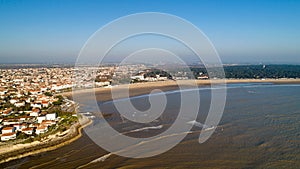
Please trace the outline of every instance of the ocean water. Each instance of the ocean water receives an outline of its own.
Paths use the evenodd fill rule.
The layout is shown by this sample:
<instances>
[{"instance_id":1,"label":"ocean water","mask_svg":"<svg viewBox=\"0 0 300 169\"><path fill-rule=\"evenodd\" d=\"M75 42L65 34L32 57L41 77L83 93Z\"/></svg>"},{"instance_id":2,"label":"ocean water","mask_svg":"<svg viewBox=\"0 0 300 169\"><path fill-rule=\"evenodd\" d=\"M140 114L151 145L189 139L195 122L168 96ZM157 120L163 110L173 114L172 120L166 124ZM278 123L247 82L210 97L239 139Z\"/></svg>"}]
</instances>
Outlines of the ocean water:
<instances>
[{"instance_id":1,"label":"ocean water","mask_svg":"<svg viewBox=\"0 0 300 169\"><path fill-rule=\"evenodd\" d=\"M168 151L160 155L148 158L136 159L121 157L110 154L98 146L85 134L81 138L70 144L61 148L55 150L16 160L0 165L0 168L75 168L79 167L88 168L299 168L300 164L300 85L287 85L259 84L252 83L250 84L232 84L228 85L226 105L222 118L214 133L211 138L204 143L200 144L198 142L199 133L203 126L198 124L202 124L205 120L210 103L210 89L200 88L201 102L198 116L195 122L190 134L188 134L180 144ZM98 102L99 106L102 112L110 115L105 118L115 130L131 137L144 138L150 137L162 133L167 130L177 117L180 106L180 93L176 92L169 92L167 95L168 100L167 109L160 118L148 124L143 124L135 123L120 117L112 102ZM146 110L149 108L148 95L135 97L131 100L137 109L142 110ZM88 100L84 103L83 110L94 112ZM94 123L100 123L105 119L98 117L96 113ZM91 163L94 159L96 162Z\"/></svg>"}]
</instances>

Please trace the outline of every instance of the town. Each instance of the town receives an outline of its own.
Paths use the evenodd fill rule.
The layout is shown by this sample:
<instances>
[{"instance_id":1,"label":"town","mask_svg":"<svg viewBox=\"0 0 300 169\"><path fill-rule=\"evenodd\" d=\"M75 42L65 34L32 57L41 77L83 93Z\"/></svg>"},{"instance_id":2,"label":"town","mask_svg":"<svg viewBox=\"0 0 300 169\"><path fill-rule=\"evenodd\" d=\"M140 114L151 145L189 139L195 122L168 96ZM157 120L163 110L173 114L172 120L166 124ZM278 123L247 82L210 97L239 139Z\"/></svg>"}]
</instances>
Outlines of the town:
<instances>
[{"instance_id":1,"label":"town","mask_svg":"<svg viewBox=\"0 0 300 169\"><path fill-rule=\"evenodd\" d=\"M79 67L79 68L59 66L47 67L26 67L8 68L0 69L0 120L1 142L6 141L38 137L45 135L52 130L61 130L63 122L71 119L76 122L76 112L75 114L76 104L72 101L61 96L60 93L74 89L97 87L106 87L112 85L116 85L124 83L131 83L153 81L160 81L176 79L187 79L185 72L177 72L178 76L174 78L166 72L155 69L150 69L144 65L141 64L137 65L126 65L117 67L113 65L98 67ZM96 73L95 79L90 77ZM81 83L73 83L74 79Z\"/></svg>"},{"instance_id":2,"label":"town","mask_svg":"<svg viewBox=\"0 0 300 169\"><path fill-rule=\"evenodd\" d=\"M57 94L65 89L69 89L72 87L72 83L71 79L72 75L71 69L67 68L23 68L19 69L1 69L0 84L0 119L1 141L7 141L19 139L24 141L28 138L40 137L47 134L50 130L63 131L70 125L65 125L67 120L75 122L77 118L74 110L75 106L74 102L66 99Z\"/></svg>"},{"instance_id":3,"label":"town","mask_svg":"<svg viewBox=\"0 0 300 169\"><path fill-rule=\"evenodd\" d=\"M198 79L204 80L209 78L204 66L192 67L189 70L178 65L164 69L166 66L160 69L142 64L126 65L111 65L103 66L83 66L47 65L1 65L0 70L0 131L1 141L7 141L28 138L41 137L51 131L65 130L69 125L65 126L66 121L76 121L76 103L63 97L60 93L84 88L103 87L109 87L113 85L146 82L162 81L173 80ZM299 66L273 65L243 65L225 65L224 68L227 78L295 78L299 77ZM254 70L250 73L243 73L247 69Z\"/></svg>"}]
</instances>

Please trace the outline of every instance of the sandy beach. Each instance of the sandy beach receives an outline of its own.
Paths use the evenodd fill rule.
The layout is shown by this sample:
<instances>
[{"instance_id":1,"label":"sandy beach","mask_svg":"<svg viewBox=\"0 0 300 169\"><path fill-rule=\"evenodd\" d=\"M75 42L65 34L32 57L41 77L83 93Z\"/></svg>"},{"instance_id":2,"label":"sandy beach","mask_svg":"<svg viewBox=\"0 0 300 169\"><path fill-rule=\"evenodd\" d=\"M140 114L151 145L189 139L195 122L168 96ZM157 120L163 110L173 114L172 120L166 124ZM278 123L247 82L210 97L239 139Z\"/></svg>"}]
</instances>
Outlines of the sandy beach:
<instances>
[{"instance_id":1,"label":"sandy beach","mask_svg":"<svg viewBox=\"0 0 300 169\"><path fill-rule=\"evenodd\" d=\"M150 93L152 90L157 89L164 91L174 90L178 89L178 83L184 88L188 88L192 87L191 85L195 84L199 86L206 86L211 84L225 83L229 84L232 83L263 83L286 84L300 84L300 79L227 79L225 80L185 80L175 81L171 80L167 81L149 82L143 83L137 83L126 85L122 85L114 86L110 88L102 88L86 89L82 89L71 92L66 92L61 94L71 99L73 94L82 98L91 96L91 93L95 93L98 101L105 101L112 100L111 93L112 89L118 93L114 98L122 98L127 97L126 92L129 86L129 97Z\"/></svg>"}]
</instances>

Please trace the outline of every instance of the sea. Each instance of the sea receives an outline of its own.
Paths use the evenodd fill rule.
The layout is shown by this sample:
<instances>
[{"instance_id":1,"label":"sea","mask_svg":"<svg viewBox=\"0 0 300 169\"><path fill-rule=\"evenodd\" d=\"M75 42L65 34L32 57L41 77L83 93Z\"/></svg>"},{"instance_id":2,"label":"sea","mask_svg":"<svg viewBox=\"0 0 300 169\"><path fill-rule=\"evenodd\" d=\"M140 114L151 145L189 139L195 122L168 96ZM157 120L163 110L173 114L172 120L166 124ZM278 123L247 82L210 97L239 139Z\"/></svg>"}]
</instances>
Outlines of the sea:
<instances>
[{"instance_id":1,"label":"sea","mask_svg":"<svg viewBox=\"0 0 300 169\"><path fill-rule=\"evenodd\" d=\"M196 119L188 119L186 124L193 125L181 142L167 151L152 157L140 158L132 158L124 157L111 153L97 145L97 140L91 138L88 133L93 127L103 123L103 119L107 122L117 131L129 137L140 138L149 138L163 133L168 130L178 116L181 100L180 96L181 92L191 92L191 90L183 91L173 91L165 92L167 100L166 108L162 115L152 122L148 123L137 123L121 117L116 108L113 101L103 102L97 102L98 106L102 113L101 117L92 106L92 101L86 100L81 105L81 113L90 112L93 118L93 124L89 126L79 139L67 145L52 151L42 153L11 161L0 165L0 168L120 168L222 168L268 168L272 169L279 168L300 168L300 85L296 84L248 83L227 84L227 94L225 108L221 119L218 125L212 126L215 130L208 140L200 144L198 140L200 133L205 126L205 122L211 101L210 87L200 87L192 92L200 92L200 107ZM143 95L136 97L128 98L137 109L143 111L149 109L149 95ZM109 141L108 137L97 138ZM119 103L127 99L120 99Z\"/></svg>"}]
</instances>

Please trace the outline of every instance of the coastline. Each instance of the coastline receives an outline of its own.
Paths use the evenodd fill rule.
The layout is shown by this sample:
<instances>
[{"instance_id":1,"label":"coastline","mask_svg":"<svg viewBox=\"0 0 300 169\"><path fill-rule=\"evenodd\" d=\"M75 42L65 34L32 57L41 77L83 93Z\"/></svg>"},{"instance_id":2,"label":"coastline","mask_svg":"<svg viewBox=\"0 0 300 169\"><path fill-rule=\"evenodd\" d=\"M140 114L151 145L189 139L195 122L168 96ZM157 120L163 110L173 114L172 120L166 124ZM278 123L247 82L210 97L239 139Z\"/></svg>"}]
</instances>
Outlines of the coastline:
<instances>
[{"instance_id":1,"label":"coastline","mask_svg":"<svg viewBox=\"0 0 300 169\"><path fill-rule=\"evenodd\" d=\"M126 85L120 85L108 87L95 88L85 89L80 89L74 91L59 93L69 99L73 100L72 95L74 94L80 96L81 99L85 97L89 97L95 94L97 96L101 95L101 97L96 97L97 101L107 101L112 100L111 90L113 89L118 92L118 95L113 98L119 99L117 98L123 98L128 96L126 92L129 86L129 97L150 93L152 90L157 89L164 91L176 90L178 87L177 82L185 88L191 88L191 82L194 81L193 83L199 86L207 86L213 84L217 84L224 83L228 84L239 83L262 83L285 84L300 84L300 79L230 79L220 80L216 80L183 80L175 81L171 80L165 81L149 82L141 83L137 83Z\"/></svg>"},{"instance_id":2,"label":"coastline","mask_svg":"<svg viewBox=\"0 0 300 169\"><path fill-rule=\"evenodd\" d=\"M0 164L25 157L32 155L38 154L44 152L51 151L71 143L78 139L82 136L82 129L87 126L91 124L92 124L92 120L89 119L85 117L81 117L86 119L83 120L83 125L78 122L71 126L68 133L64 136L60 138L55 137L52 141L51 138L43 142L37 141L30 143L22 144L10 145L6 147L2 147L6 149L10 149L10 151L8 152L0 152L1 160L0 159ZM8 157L4 157L7 156L8 154ZM52 136L54 135L49 135Z\"/></svg>"},{"instance_id":3,"label":"coastline","mask_svg":"<svg viewBox=\"0 0 300 169\"><path fill-rule=\"evenodd\" d=\"M0 152L0 156L3 158L0 160L0 164L31 155L38 154L44 152L53 150L66 145L76 140L82 136L82 129L92 123L92 120L88 120L84 125L80 126L79 122L73 125L75 127L75 131L71 134L58 140L48 140L48 142L42 142L28 143L20 146L19 144L11 146L12 151L6 152ZM129 84L129 91L130 89L129 95L130 97L149 93L155 89L159 89L163 91L167 91L179 89L176 81L160 81L158 82L153 82L141 83ZM89 94L94 91L101 94L101 98L97 97L97 101L106 101L111 100L111 89L113 88L119 90L121 94L116 97L120 98L124 97L125 92L123 92L127 85L121 85L117 86L113 86L112 88L102 88L75 90L74 93L80 95L82 98L91 96ZM286 84L300 84L300 79L263 79L265 80L257 79L226 79L226 83L263 83ZM205 86L211 84L211 80L195 80L196 84L199 86ZM58 93L71 99L73 92ZM177 81L181 84L186 84L187 88L190 81L188 80ZM213 83L222 83L222 80L213 80ZM5 157L6 154L9 157Z\"/></svg>"}]
</instances>

